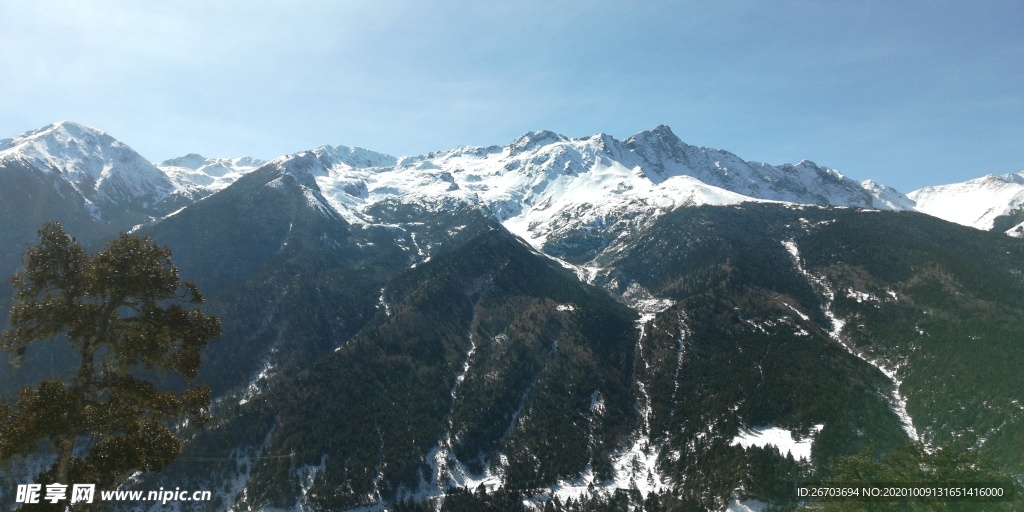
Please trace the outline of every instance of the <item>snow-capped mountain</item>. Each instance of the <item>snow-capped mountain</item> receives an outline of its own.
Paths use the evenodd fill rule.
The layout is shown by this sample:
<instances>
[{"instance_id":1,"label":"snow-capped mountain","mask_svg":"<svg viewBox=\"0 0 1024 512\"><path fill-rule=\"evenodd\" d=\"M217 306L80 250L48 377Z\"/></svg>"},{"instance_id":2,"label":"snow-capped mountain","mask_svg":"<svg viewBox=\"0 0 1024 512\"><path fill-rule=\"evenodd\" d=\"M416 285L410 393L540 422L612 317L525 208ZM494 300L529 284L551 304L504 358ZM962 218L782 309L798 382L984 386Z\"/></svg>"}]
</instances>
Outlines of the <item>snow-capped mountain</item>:
<instances>
[{"instance_id":1,"label":"snow-capped mountain","mask_svg":"<svg viewBox=\"0 0 1024 512\"><path fill-rule=\"evenodd\" d=\"M0 143L0 275L18 271L21 252L40 223L56 219L92 248L129 226L171 250L180 273L201 288L222 323L222 337L206 348L196 384L211 386L213 422L184 441L182 460L125 484L137 489L180 486L213 490L215 507L242 510L564 510L569 499L615 509L720 510L757 502L796 506L788 482L819 476L847 454L898 451L910 441L967 443L1002 464L1020 464L1024 424L1016 391L1024 387L1018 318L1024 318L1024 246L1017 240L963 228L924 214L888 212L915 208L912 199L873 181L857 182L810 162L776 166L745 161L728 152L684 144L664 125L621 141L604 133L576 139L548 131L526 133L506 146L465 147L413 157L397 157L346 146L323 146L266 162L187 155L153 166L96 130L62 122ZM111 202L90 216L85 193L133 168L167 187L157 208ZM21 374L0 371L0 391L6 393L71 369L62 349L29 351ZM14 461L18 481L34 481L36 468ZM9 311L11 293L0 293L0 316ZM0 492L0 506L14 498Z\"/></svg>"},{"instance_id":2,"label":"snow-capped mountain","mask_svg":"<svg viewBox=\"0 0 1024 512\"><path fill-rule=\"evenodd\" d=\"M512 232L529 241L534 247L569 260L589 259L612 244L618 234L682 205L733 204L748 201L770 201L890 210L916 210L963 225L1024 235L1024 223L1012 215L1024 207L1024 173L985 177L956 184L927 187L907 195L869 179L858 184L837 171L806 160L793 164L776 165L747 161L727 151L685 144L665 125L619 140L605 133L576 139L548 131L528 132L506 146L464 147L417 156L397 157L359 148L327 145L267 161L251 158L207 158L193 153L154 165L129 147L101 131L72 122L64 121L0 141L0 162L20 162L64 181L80 194L94 217L130 226L161 217L226 188L242 176L269 163L306 181L322 195L322 202L353 224L375 223L371 210L383 201L441 204L458 201L484 208Z\"/></svg>"},{"instance_id":3,"label":"snow-capped mountain","mask_svg":"<svg viewBox=\"0 0 1024 512\"><path fill-rule=\"evenodd\" d=\"M908 201L879 199L881 193L900 196L894 189L866 188L832 170L807 161L779 166L744 161L730 152L684 144L666 125L620 141L604 133L575 140L546 130L525 134L504 147L463 147L427 155L399 158L359 148L326 146L276 159L277 165L307 169L339 210L354 210L387 197L428 196L447 193L486 205L501 219L529 225L546 219L567 207L623 199L661 206L762 200L908 210ZM267 162L252 158L207 158L193 153L153 165L128 146L101 131L72 122L64 121L0 141L0 157L23 157L36 168L63 173L85 198L119 200L145 198L155 203L171 193L217 192ZM311 157L320 164L304 165Z\"/></svg>"},{"instance_id":4,"label":"snow-capped mountain","mask_svg":"<svg viewBox=\"0 0 1024 512\"><path fill-rule=\"evenodd\" d=\"M681 204L734 203L750 199L681 175L658 185L645 177L639 165L628 167L605 152L602 143L608 136L600 135L585 139L570 139L547 132L535 132L521 137L508 146L483 148L461 147L450 151L400 159L363 150L322 148L281 158L273 163L293 174L311 176L331 206L352 223L373 222L368 210L374 205L386 200L425 203L454 199L482 206L513 231L539 246L553 232L557 232L567 220L585 224L625 209L642 210L658 207L667 209ZM346 158L358 151L363 151L366 157L357 159Z\"/></svg>"},{"instance_id":5,"label":"snow-capped mountain","mask_svg":"<svg viewBox=\"0 0 1024 512\"><path fill-rule=\"evenodd\" d=\"M776 166L755 162L748 162L729 152L712 148L692 146L684 143L666 126L662 125L652 130L643 132L627 139L623 145L641 158L646 176L655 182L681 175L691 176L705 183L753 198L807 204L816 204L888 209L905 209L875 198L870 191L835 170L819 166L807 159L798 163Z\"/></svg>"},{"instance_id":6,"label":"snow-capped mountain","mask_svg":"<svg viewBox=\"0 0 1024 512\"><path fill-rule=\"evenodd\" d=\"M32 170L48 180L58 196L73 204L84 203L84 207L95 220L121 230L151 222L226 187L246 173L256 169L266 162L252 158L207 158L193 154L169 160L158 166L150 162L124 143L102 131L69 121L63 121L0 141L0 172L19 174ZM45 205L36 205L41 214L52 208Z\"/></svg>"},{"instance_id":7,"label":"snow-capped mountain","mask_svg":"<svg viewBox=\"0 0 1024 512\"><path fill-rule=\"evenodd\" d=\"M155 204L166 197L176 189L164 173L128 146L101 131L68 121L62 121L12 138L0 140L0 159L22 159L37 169L62 175L88 202L100 207L128 204L147 206Z\"/></svg>"},{"instance_id":8,"label":"snow-capped mountain","mask_svg":"<svg viewBox=\"0 0 1024 512\"><path fill-rule=\"evenodd\" d=\"M684 144L667 126L660 126L622 141L605 134L573 139L548 131L528 132L505 147L463 147L422 156L397 158L364 150L327 146L277 159L272 164L292 174L311 178L329 205L351 223L373 223L371 208L385 200L426 204L455 200L477 205L492 213L505 227L542 251L576 262L587 261L614 242L618 235L680 206L736 204L747 201L773 201L886 209L912 209L912 202L893 189L872 183L865 187L834 171L806 161L793 165L774 166L747 162L728 152Z\"/></svg>"},{"instance_id":9,"label":"snow-capped mountain","mask_svg":"<svg viewBox=\"0 0 1024 512\"><path fill-rule=\"evenodd\" d=\"M170 159L158 164L158 168L166 174L178 190L201 190L209 192L220 190L229 185L246 173L250 172L266 163L262 160L249 157L233 158L209 158L193 153L181 157Z\"/></svg>"},{"instance_id":10,"label":"snow-capped mountain","mask_svg":"<svg viewBox=\"0 0 1024 512\"><path fill-rule=\"evenodd\" d=\"M266 161L250 157L230 158L207 158L194 153L164 161L157 166L171 179L179 193L199 197L221 190L234 182L243 175L253 171L267 163ZM340 168L360 168L393 166L398 160L394 157L359 148L325 145L312 150L298 153L290 158L306 162L305 164L295 164L296 169L311 175L326 175L327 169Z\"/></svg>"},{"instance_id":11,"label":"snow-capped mountain","mask_svg":"<svg viewBox=\"0 0 1024 512\"><path fill-rule=\"evenodd\" d=\"M960 183L926 187L909 193L908 197L915 201L917 210L952 222L985 230L993 230L997 218L1019 212L1024 206L1024 171L1014 174L990 175ZM1020 233L1020 223L1007 232L1013 234Z\"/></svg>"},{"instance_id":12,"label":"snow-capped mountain","mask_svg":"<svg viewBox=\"0 0 1024 512\"><path fill-rule=\"evenodd\" d=\"M309 191L309 203L332 209L351 224L377 223L371 211L384 201L440 206L455 201L480 207L539 250L575 263L587 262L638 227L680 206L736 204L747 201L771 201L884 209L912 209L912 201L893 189L869 182L860 184L831 169L806 161L778 166L746 161L727 151L685 144L665 125L621 141L605 133L576 139L548 131L528 132L506 146L464 147L412 157L397 157L347 146L325 146L281 157L268 164L296 177ZM222 159L190 154L154 166L124 144L102 132L70 122L63 122L2 141L0 154L23 158L36 168L65 176L86 200L96 204L94 215L107 221L119 215L118 226L136 226L167 215L223 189L268 162L250 158ZM118 214L130 204L131 216Z\"/></svg>"}]
</instances>

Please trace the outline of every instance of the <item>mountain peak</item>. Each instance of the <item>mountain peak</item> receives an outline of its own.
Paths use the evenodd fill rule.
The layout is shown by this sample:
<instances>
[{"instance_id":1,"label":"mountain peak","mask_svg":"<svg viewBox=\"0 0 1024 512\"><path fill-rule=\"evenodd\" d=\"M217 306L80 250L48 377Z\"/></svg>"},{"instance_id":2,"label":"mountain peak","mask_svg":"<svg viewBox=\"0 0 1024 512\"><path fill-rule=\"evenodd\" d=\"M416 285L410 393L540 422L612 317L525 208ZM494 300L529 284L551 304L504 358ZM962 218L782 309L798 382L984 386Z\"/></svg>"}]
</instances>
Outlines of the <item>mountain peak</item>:
<instances>
[{"instance_id":1,"label":"mountain peak","mask_svg":"<svg viewBox=\"0 0 1024 512\"><path fill-rule=\"evenodd\" d=\"M60 173L87 199L119 203L140 200L148 204L152 204L164 197L174 188L167 176L127 145L100 130L70 121L61 121L0 141L0 155L19 156L41 171Z\"/></svg>"},{"instance_id":2,"label":"mountain peak","mask_svg":"<svg viewBox=\"0 0 1024 512\"><path fill-rule=\"evenodd\" d=\"M34 130L31 130L10 138L0 140L0 151L13 149L19 147L25 148L36 144L43 143L49 148L54 149L71 144L91 143L108 144L115 140L103 131L70 121L59 121Z\"/></svg>"},{"instance_id":3,"label":"mountain peak","mask_svg":"<svg viewBox=\"0 0 1024 512\"><path fill-rule=\"evenodd\" d=\"M1014 173L998 175L994 174L989 174L979 179L979 181L986 181L992 183L1024 185L1024 170L1019 173L1013 174Z\"/></svg>"},{"instance_id":4,"label":"mountain peak","mask_svg":"<svg viewBox=\"0 0 1024 512\"><path fill-rule=\"evenodd\" d=\"M180 167L195 170L207 163L208 159L197 153L190 153L186 155L170 159L164 161L159 164L161 166L169 166Z\"/></svg>"},{"instance_id":5,"label":"mountain peak","mask_svg":"<svg viewBox=\"0 0 1024 512\"><path fill-rule=\"evenodd\" d=\"M869 179L865 180L860 183L861 187L869 193L873 198L874 206L884 209L903 210L913 211L916 207L915 202L894 188Z\"/></svg>"},{"instance_id":6,"label":"mountain peak","mask_svg":"<svg viewBox=\"0 0 1024 512\"><path fill-rule=\"evenodd\" d=\"M658 146L683 144L681 139L673 132L669 126L662 124L652 129L643 131L636 134L626 140L626 144L637 145L660 145Z\"/></svg>"},{"instance_id":7,"label":"mountain peak","mask_svg":"<svg viewBox=\"0 0 1024 512\"><path fill-rule=\"evenodd\" d=\"M325 167L329 169L339 165L355 168L386 167L396 165L398 161L397 157L362 148L340 145L334 146L324 145L312 150L322 161Z\"/></svg>"},{"instance_id":8,"label":"mountain peak","mask_svg":"<svg viewBox=\"0 0 1024 512\"><path fill-rule=\"evenodd\" d=\"M299 183L310 188L316 188L315 176L327 176L330 167L325 166L322 158L315 151L303 151L285 156L272 161L282 173L290 175L298 179Z\"/></svg>"},{"instance_id":9,"label":"mountain peak","mask_svg":"<svg viewBox=\"0 0 1024 512\"><path fill-rule=\"evenodd\" d=\"M617 158L622 151L628 151L622 146L622 142L608 134L602 133L598 133L585 139L610 156Z\"/></svg>"},{"instance_id":10,"label":"mountain peak","mask_svg":"<svg viewBox=\"0 0 1024 512\"><path fill-rule=\"evenodd\" d=\"M669 126L664 124L661 124L649 131L653 134L663 137L670 137L678 139L678 136L673 132Z\"/></svg>"},{"instance_id":11,"label":"mountain peak","mask_svg":"<svg viewBox=\"0 0 1024 512\"><path fill-rule=\"evenodd\" d=\"M912 192L907 195L916 202L919 211L956 223L984 230L994 229L998 218L1024 209L1024 173L999 175L991 174L963 182L925 187Z\"/></svg>"},{"instance_id":12,"label":"mountain peak","mask_svg":"<svg viewBox=\"0 0 1024 512\"><path fill-rule=\"evenodd\" d=\"M568 139L564 136L548 130L542 130L529 132L515 139L510 146L512 153L517 154L545 145L553 143L567 141Z\"/></svg>"},{"instance_id":13,"label":"mountain peak","mask_svg":"<svg viewBox=\"0 0 1024 512\"><path fill-rule=\"evenodd\" d=\"M661 124L653 129L640 132L628 138L623 142L624 146L644 160L646 173L654 182L660 182L673 174L684 174L691 175L690 157L688 153L693 151L694 147L683 142L667 125ZM682 167L671 170L666 167L666 163L671 161L682 163Z\"/></svg>"},{"instance_id":14,"label":"mountain peak","mask_svg":"<svg viewBox=\"0 0 1024 512\"><path fill-rule=\"evenodd\" d=\"M101 130L72 121L66 120L62 120L47 126L47 128L58 129L62 129L70 132L85 133L91 133L105 135L105 133Z\"/></svg>"}]
</instances>

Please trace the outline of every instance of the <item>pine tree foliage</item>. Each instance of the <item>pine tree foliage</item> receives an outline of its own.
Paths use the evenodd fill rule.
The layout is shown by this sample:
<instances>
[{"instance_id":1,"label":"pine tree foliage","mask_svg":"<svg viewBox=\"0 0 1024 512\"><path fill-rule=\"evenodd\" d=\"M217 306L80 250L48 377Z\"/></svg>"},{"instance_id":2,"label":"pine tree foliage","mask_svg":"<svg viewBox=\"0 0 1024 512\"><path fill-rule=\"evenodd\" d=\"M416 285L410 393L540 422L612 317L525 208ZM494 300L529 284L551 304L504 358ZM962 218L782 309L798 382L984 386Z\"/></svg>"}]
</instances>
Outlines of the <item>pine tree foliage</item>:
<instances>
[{"instance_id":1,"label":"pine tree foliage","mask_svg":"<svg viewBox=\"0 0 1024 512\"><path fill-rule=\"evenodd\" d=\"M996 511L1019 510L1024 502L1018 492L1007 492L1009 487L1016 485L1005 471L998 469L998 463L961 443L930 445L907 442L878 458L868 451L838 458L829 465L829 476L822 482L823 486L841 487L861 482L906 484L923 483L936 486L955 486L971 484L986 487L1004 486L1004 499L988 498L972 494L961 499L936 499L870 500L865 498L837 499L809 499L799 510L819 510L827 512L838 512L868 510L883 512L892 511Z\"/></svg>"},{"instance_id":2,"label":"pine tree foliage","mask_svg":"<svg viewBox=\"0 0 1024 512\"><path fill-rule=\"evenodd\" d=\"M205 315L197 306L204 299L192 282L181 281L167 249L148 239L123 234L92 256L57 223L46 223L39 232L39 242L29 246L24 255L24 269L11 280L16 292L10 315L10 328L0 340L0 346L16 364L30 346L47 340L64 339L81 358L75 375L66 381L50 380L20 391L16 404L0 404L0 461L33 452L41 441L49 441L57 455L56 463L37 480L41 483L96 483L100 488L113 486L133 472L158 470L176 459L182 445L167 424L183 417L197 426L205 422L210 401L209 387L199 386L179 393L158 390L154 384L138 377L142 371L167 373L193 379L200 365L200 350L221 332L218 318Z\"/></svg>"},{"instance_id":3,"label":"pine tree foliage","mask_svg":"<svg viewBox=\"0 0 1024 512\"><path fill-rule=\"evenodd\" d=\"M519 510L523 500L554 510L722 510L732 499L794 508L792 482L829 477L834 462L862 452L877 461L909 439L898 412L909 412L916 434L931 445L957 439L1019 476L1024 417L1020 415L1024 250L1020 240L953 226L923 215L772 205L690 208L667 214L601 260L592 286L537 254L474 210L426 212L420 205L385 204L373 215L387 223L355 228L309 208L303 190L265 187L277 201L237 212L248 224L218 223L231 204L203 201L208 216L189 218L189 209L145 231L175 249L176 261L210 293L207 309L226 317L224 339L209 351L198 379L223 395L214 423L189 441L183 460L135 484L139 490L171 484L198 488L217 481L219 503L212 508L306 507L333 510L373 505L398 510ZM663 491L634 496L635 489L610 488L618 454L641 434L660 452L650 481L662 476ZM780 427L813 444L810 460L799 459L772 445L743 448L734 441L744 430ZM557 503L543 489L591 470L596 486L583 498ZM666 307L637 330L636 315L599 288L632 299L648 292ZM504 486L484 494L450 487L460 471L475 477L500 473ZM236 252L223 252L225 246L267 261L218 283ZM254 234L253 223L268 228L252 245L241 244L229 234ZM897 371L895 380L878 366Z\"/></svg>"}]
</instances>

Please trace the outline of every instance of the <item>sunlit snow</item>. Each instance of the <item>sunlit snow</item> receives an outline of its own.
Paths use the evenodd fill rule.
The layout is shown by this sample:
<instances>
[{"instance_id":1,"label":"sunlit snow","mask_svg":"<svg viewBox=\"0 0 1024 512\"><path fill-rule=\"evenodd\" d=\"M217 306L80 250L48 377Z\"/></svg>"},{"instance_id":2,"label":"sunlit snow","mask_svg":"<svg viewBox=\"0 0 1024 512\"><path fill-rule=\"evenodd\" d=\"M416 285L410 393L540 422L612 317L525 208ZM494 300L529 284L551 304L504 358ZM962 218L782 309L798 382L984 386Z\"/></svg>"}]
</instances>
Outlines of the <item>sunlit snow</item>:
<instances>
[{"instance_id":1,"label":"sunlit snow","mask_svg":"<svg viewBox=\"0 0 1024 512\"><path fill-rule=\"evenodd\" d=\"M811 284L816 286L825 297L824 313L829 320L831 327L828 334L832 338L851 354L879 369L894 384L890 403L894 412L900 420L904 430L911 439L916 440L920 438L907 409L907 400L900 392L901 381L898 377L895 369L888 368L880 362L869 358L862 354L855 351L842 340L841 334L846 324L846 320L839 318L832 310L835 294L828 282L824 277L814 275L805 269L801 260L798 245L792 240L785 240L782 244L790 254L796 268ZM896 301L896 292L888 291L891 297ZM856 298L857 294L853 289L848 291ZM877 301L877 297L869 296Z\"/></svg>"},{"instance_id":2,"label":"sunlit snow","mask_svg":"<svg viewBox=\"0 0 1024 512\"><path fill-rule=\"evenodd\" d=\"M68 121L63 121L12 138L0 140L0 159L23 159L39 170L60 174L90 202L116 201L140 201L152 204L162 199L174 191L176 187L164 173L128 146L101 131ZM93 210L97 217L99 211Z\"/></svg>"},{"instance_id":3,"label":"sunlit snow","mask_svg":"<svg viewBox=\"0 0 1024 512\"><path fill-rule=\"evenodd\" d=\"M825 425L818 424L811 429L811 435L804 438L796 438L791 431L780 427L769 427L749 429L741 429L740 433L731 441L731 445L737 445L746 448L772 446L778 448L781 454L785 455L789 454L798 460L811 460L811 450L814 437Z\"/></svg>"},{"instance_id":4,"label":"sunlit snow","mask_svg":"<svg viewBox=\"0 0 1024 512\"><path fill-rule=\"evenodd\" d=\"M992 229L996 218L1024 207L1024 171L1016 174L991 175L959 183L926 187L912 192L907 195L916 202L916 208L920 211L952 222L985 230Z\"/></svg>"}]
</instances>

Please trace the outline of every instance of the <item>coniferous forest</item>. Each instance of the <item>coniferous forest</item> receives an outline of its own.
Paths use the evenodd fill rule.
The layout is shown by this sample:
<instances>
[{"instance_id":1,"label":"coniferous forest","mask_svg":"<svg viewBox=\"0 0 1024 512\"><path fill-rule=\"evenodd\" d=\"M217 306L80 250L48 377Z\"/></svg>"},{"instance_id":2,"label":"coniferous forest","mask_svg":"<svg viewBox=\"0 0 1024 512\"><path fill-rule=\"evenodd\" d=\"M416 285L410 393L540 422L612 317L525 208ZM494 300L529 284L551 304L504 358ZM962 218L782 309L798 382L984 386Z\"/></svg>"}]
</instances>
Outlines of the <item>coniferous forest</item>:
<instances>
[{"instance_id":1,"label":"coniferous forest","mask_svg":"<svg viewBox=\"0 0 1024 512\"><path fill-rule=\"evenodd\" d=\"M169 365L141 350L138 366L116 359L104 369L169 400L193 389L209 390L188 421L172 420L170 405L153 414L153 424L175 435L174 456L102 483L116 489L182 488L211 490L211 502L175 504L181 510L699 511L764 505L769 510L1013 510L1021 502L846 502L800 498L794 488L812 482L997 482L1020 486L1024 459L1024 244L1021 239L949 223L921 213L819 204L747 202L654 209L645 203L597 216L600 205L581 206L525 230L507 222L538 197L481 205L443 194L428 200L395 194L354 213L331 205L315 178L326 157L303 153L300 171L283 164L264 165L214 194L126 211L124 220L101 222L60 197L73 191L31 166L5 162L0 177L6 185L31 192L43 208L13 198L0 204L0 271L10 275L24 268L23 249L38 241L30 223L59 220L86 262L114 240L143 240L165 252L187 290L203 292L199 312L218 319L219 335L197 349L199 365ZM52 388L72 385L81 374L78 331L66 331L1 354L0 393L5 405L0 426L13 425L22 391L47 380ZM59 453L43 442L8 457L2 469L1 503L13 507L12 489L48 470ZM453 195L475 181L457 182L452 173L419 164L406 170L427 173ZM0 294L0 325L21 325L10 310L28 295ZM353 201L372 194L363 182L339 182L338 189ZM152 304L123 303L110 311L165 311ZM834 187L846 186L841 179L818 167L808 170ZM557 143L523 138L508 153ZM527 154L505 173L534 169ZM503 148L468 148L482 158L503 153ZM134 502L123 510L159 509ZM552 160L573 163L563 151Z\"/></svg>"}]
</instances>

